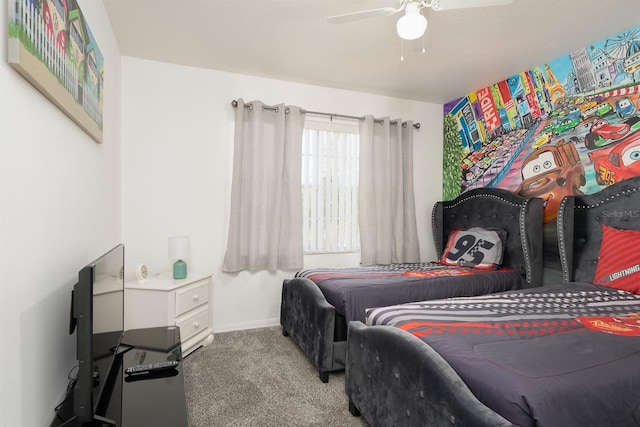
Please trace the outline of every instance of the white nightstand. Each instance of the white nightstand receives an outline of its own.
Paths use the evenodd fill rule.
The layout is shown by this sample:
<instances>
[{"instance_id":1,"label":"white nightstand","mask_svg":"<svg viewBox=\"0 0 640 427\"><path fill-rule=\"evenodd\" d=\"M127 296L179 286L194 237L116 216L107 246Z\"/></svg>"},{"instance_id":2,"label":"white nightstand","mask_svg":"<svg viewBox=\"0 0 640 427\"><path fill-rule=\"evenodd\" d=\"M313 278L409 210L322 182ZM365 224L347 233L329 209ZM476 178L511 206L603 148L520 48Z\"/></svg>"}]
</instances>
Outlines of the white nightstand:
<instances>
[{"instance_id":1,"label":"white nightstand","mask_svg":"<svg viewBox=\"0 0 640 427\"><path fill-rule=\"evenodd\" d=\"M176 325L180 327L183 357L187 355L199 347L211 344L214 338L211 323L211 313L209 301L211 292L211 275L203 275L189 274L186 279L173 279L170 273L150 277L147 279L125 283L125 329L134 329L161 326Z\"/></svg>"}]
</instances>

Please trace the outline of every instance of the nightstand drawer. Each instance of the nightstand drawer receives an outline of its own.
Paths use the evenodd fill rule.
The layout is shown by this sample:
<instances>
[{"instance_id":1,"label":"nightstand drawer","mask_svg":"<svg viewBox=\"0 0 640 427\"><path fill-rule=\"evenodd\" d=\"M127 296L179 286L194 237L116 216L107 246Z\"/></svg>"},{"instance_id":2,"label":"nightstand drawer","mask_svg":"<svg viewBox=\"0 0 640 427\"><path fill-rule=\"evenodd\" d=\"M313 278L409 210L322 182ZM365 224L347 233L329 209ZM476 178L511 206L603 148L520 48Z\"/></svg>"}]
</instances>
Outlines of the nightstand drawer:
<instances>
[{"instance_id":1,"label":"nightstand drawer","mask_svg":"<svg viewBox=\"0 0 640 427\"><path fill-rule=\"evenodd\" d=\"M209 294L209 280L205 279L197 282L183 289L178 290L176 293L176 299L175 316L177 317L182 315L195 308L208 302Z\"/></svg>"},{"instance_id":2,"label":"nightstand drawer","mask_svg":"<svg viewBox=\"0 0 640 427\"><path fill-rule=\"evenodd\" d=\"M181 328L182 353L184 357L200 347L210 345L213 341L211 298L212 284L212 276L192 273L185 279L174 279L171 273L155 275L147 279L125 283L125 329L132 329L171 325L175 325Z\"/></svg>"},{"instance_id":3,"label":"nightstand drawer","mask_svg":"<svg viewBox=\"0 0 640 427\"><path fill-rule=\"evenodd\" d=\"M190 337L200 332L207 330L209 326L209 313L208 306L205 306L189 314L183 318L176 319L176 325L180 327L181 340L187 341Z\"/></svg>"}]
</instances>

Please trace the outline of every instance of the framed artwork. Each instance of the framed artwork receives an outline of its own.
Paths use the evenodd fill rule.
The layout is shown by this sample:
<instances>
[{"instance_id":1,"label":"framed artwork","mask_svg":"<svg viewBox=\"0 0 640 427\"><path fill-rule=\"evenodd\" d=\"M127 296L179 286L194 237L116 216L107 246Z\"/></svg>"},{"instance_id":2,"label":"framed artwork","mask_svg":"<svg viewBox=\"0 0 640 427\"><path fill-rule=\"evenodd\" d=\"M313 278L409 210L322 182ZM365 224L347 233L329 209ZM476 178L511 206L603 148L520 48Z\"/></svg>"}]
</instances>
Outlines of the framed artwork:
<instances>
[{"instance_id":1,"label":"framed artwork","mask_svg":"<svg viewBox=\"0 0 640 427\"><path fill-rule=\"evenodd\" d=\"M8 5L8 62L14 68L86 132L98 143L103 143L103 82L104 60L96 41L78 5L76 0L9 0Z\"/></svg>"}]
</instances>

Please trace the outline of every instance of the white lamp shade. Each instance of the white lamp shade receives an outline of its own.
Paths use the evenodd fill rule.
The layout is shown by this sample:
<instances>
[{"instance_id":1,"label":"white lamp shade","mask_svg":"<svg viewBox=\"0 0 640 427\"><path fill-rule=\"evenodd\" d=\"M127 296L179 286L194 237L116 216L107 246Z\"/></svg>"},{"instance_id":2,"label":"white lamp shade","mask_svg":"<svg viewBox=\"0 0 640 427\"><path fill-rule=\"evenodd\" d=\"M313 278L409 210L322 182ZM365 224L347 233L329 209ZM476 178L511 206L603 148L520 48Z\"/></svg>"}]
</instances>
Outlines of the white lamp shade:
<instances>
[{"instance_id":1,"label":"white lamp shade","mask_svg":"<svg viewBox=\"0 0 640 427\"><path fill-rule=\"evenodd\" d=\"M406 10L406 14L397 21L397 32L400 37L407 40L413 40L423 36L427 27L427 19L420 13L420 9L416 7L409 7L415 3L409 3Z\"/></svg>"},{"instance_id":2,"label":"white lamp shade","mask_svg":"<svg viewBox=\"0 0 640 427\"><path fill-rule=\"evenodd\" d=\"M190 236L173 236L169 237L168 244L168 254L170 259L175 259L182 260L190 258Z\"/></svg>"}]
</instances>

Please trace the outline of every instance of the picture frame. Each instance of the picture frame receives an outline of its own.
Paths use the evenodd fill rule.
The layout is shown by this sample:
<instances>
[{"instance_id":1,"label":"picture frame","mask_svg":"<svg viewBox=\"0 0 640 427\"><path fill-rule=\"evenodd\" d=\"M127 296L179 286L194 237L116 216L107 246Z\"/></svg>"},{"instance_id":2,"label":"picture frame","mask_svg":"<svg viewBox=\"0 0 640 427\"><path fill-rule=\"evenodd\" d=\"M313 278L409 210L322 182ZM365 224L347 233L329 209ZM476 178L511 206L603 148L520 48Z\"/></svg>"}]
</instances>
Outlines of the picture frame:
<instances>
[{"instance_id":1,"label":"picture frame","mask_svg":"<svg viewBox=\"0 0 640 427\"><path fill-rule=\"evenodd\" d=\"M104 58L86 20L76 0L10 0L8 4L8 63L69 117L98 143L103 143L103 130Z\"/></svg>"}]
</instances>

